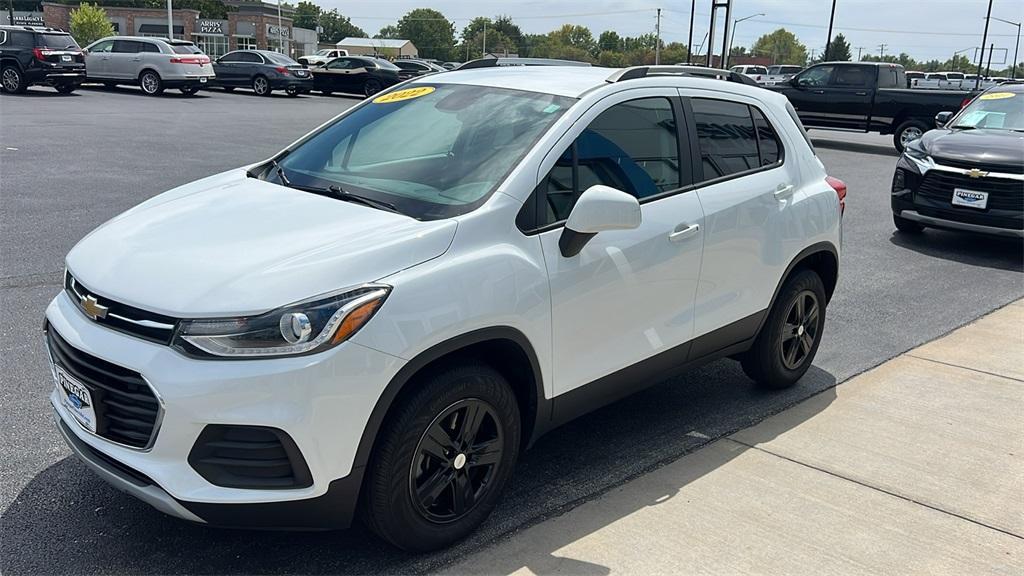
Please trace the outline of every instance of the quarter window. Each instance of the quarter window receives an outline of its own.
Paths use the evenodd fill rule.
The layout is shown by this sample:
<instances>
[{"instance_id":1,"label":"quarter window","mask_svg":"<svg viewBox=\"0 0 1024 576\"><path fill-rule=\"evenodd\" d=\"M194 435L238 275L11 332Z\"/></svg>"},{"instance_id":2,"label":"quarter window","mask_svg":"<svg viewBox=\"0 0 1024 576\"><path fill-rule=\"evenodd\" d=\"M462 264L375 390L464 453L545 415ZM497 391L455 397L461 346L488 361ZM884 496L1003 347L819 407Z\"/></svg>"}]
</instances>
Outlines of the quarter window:
<instances>
[{"instance_id":1,"label":"quarter window","mask_svg":"<svg viewBox=\"0 0 1024 576\"><path fill-rule=\"evenodd\" d=\"M692 103L703 168L703 180L712 180L775 164L782 160L782 147L776 131L760 110L742 103L708 99L692 99Z\"/></svg>"}]
</instances>

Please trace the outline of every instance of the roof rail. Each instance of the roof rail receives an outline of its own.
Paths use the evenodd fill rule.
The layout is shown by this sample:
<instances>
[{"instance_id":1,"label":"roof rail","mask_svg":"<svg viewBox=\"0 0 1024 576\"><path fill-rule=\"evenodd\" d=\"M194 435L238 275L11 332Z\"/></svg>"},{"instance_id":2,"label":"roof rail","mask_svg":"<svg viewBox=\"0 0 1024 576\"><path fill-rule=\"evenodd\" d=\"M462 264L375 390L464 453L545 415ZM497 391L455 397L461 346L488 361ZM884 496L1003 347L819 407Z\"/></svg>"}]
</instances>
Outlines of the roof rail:
<instances>
[{"instance_id":1,"label":"roof rail","mask_svg":"<svg viewBox=\"0 0 1024 576\"><path fill-rule=\"evenodd\" d=\"M653 76L671 75L718 79L726 81L744 84L757 84L752 80L746 80L742 74L728 70L692 65L662 65L660 66L635 66L617 70L605 80L609 83L613 83Z\"/></svg>"},{"instance_id":2,"label":"roof rail","mask_svg":"<svg viewBox=\"0 0 1024 576\"><path fill-rule=\"evenodd\" d=\"M506 66L592 66L589 63L576 61L540 58L483 58L465 62L454 70L461 70L483 68Z\"/></svg>"}]
</instances>

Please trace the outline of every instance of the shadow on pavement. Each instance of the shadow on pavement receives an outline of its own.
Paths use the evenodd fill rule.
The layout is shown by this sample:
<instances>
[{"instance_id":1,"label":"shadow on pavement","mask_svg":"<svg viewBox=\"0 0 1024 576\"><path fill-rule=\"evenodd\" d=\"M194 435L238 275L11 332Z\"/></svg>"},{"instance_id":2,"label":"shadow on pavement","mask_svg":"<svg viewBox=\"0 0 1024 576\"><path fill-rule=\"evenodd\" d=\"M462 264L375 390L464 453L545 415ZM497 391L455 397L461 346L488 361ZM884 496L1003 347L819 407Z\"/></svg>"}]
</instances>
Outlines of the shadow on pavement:
<instances>
[{"instance_id":1,"label":"shadow on pavement","mask_svg":"<svg viewBox=\"0 0 1024 576\"><path fill-rule=\"evenodd\" d=\"M260 532L210 528L170 518L103 483L71 456L36 474L2 515L3 535L0 552L4 574L83 574L106 573L157 574L197 573L240 574L422 573L445 566L503 536L561 513L699 448L717 438L750 426L814 394L821 408L832 401L836 379L830 374L814 366L796 386L776 393L755 389L733 361L719 361L679 378L675 378L573 422L547 435L521 460L503 500L490 519L466 541L433 555L412 556L391 548L360 527L338 532ZM629 512L622 511L602 519L601 525L581 526L550 546L550 558L562 546ZM562 573L605 574L605 567L557 559ZM679 481L680 488L726 462L689 470ZM650 494L636 501L636 507L654 506L675 494ZM492 566L494 572L512 571L519 566ZM546 561L534 572L550 571Z\"/></svg>"},{"instance_id":2,"label":"shadow on pavement","mask_svg":"<svg viewBox=\"0 0 1024 576\"><path fill-rule=\"evenodd\" d=\"M1016 239L997 237L965 232L957 232L928 228L918 234L909 234L894 231L889 241L894 245L914 251L926 256L954 261L963 264L986 267L995 269L1020 272L1024 271L1024 243Z\"/></svg>"},{"instance_id":3,"label":"shadow on pavement","mask_svg":"<svg viewBox=\"0 0 1024 576\"><path fill-rule=\"evenodd\" d=\"M865 143L852 142L819 138L812 135L811 139L815 147L832 149L898 158L901 155L890 145L885 146Z\"/></svg>"}]
</instances>

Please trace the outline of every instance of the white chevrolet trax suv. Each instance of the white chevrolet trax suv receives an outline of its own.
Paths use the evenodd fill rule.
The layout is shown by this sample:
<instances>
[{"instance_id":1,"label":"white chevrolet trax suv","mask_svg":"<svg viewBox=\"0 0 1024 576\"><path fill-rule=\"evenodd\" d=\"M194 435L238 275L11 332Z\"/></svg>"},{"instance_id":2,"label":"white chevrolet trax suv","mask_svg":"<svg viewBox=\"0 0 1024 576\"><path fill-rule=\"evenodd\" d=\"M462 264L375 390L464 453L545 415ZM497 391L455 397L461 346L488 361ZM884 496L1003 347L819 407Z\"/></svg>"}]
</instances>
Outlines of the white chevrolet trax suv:
<instances>
[{"instance_id":1,"label":"white chevrolet trax suv","mask_svg":"<svg viewBox=\"0 0 1024 576\"><path fill-rule=\"evenodd\" d=\"M784 96L752 86L688 76L674 68L516 67L461 70L423 77L366 100L305 136L269 160L199 180L152 198L94 230L67 255L65 287L46 310L45 334L56 384L51 396L59 429L72 450L102 478L170 515L201 523L239 527L346 528L356 514L379 535L403 549L421 551L445 546L469 534L493 510L522 450L560 424L685 369L723 356L737 359L754 382L769 389L790 386L808 370L822 338L826 307L837 282L845 185L827 176Z\"/></svg>"}]
</instances>

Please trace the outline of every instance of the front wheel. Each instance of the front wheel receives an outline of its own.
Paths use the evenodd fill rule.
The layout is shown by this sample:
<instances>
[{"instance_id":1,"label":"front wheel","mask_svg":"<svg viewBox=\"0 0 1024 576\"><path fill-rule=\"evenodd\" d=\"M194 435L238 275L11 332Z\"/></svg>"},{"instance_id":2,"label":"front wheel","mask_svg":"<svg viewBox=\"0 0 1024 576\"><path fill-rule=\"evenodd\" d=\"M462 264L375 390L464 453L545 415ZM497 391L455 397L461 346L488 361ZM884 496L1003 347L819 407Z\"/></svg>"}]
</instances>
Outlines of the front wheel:
<instances>
[{"instance_id":1,"label":"front wheel","mask_svg":"<svg viewBox=\"0 0 1024 576\"><path fill-rule=\"evenodd\" d=\"M824 326L826 298L823 282L818 274L810 270L801 270L788 280L781 290L767 319L750 350L741 357L741 364L744 372L761 387L773 389L786 388L796 383L808 370L819 346Z\"/></svg>"},{"instance_id":2,"label":"front wheel","mask_svg":"<svg viewBox=\"0 0 1024 576\"><path fill-rule=\"evenodd\" d=\"M385 422L368 468L367 493L364 502L364 520L370 528L384 539L405 550L423 552L448 546L465 537L484 521L494 508L517 460L520 441L520 415L516 399L505 377L487 365L471 362L433 371L417 381L413 392L400 403L394 415Z\"/></svg>"},{"instance_id":3,"label":"front wheel","mask_svg":"<svg viewBox=\"0 0 1024 576\"><path fill-rule=\"evenodd\" d=\"M164 89L160 76L154 71L147 70L140 75L140 85L144 93L153 96L159 95L163 93Z\"/></svg>"},{"instance_id":4,"label":"front wheel","mask_svg":"<svg viewBox=\"0 0 1024 576\"><path fill-rule=\"evenodd\" d=\"M4 92L16 94L20 94L26 91L28 86L21 71L16 66L9 66L2 69L0 73L0 86Z\"/></svg>"},{"instance_id":5,"label":"front wheel","mask_svg":"<svg viewBox=\"0 0 1024 576\"><path fill-rule=\"evenodd\" d=\"M272 93L268 79L263 76L255 76L252 82L252 88L255 94L261 96L268 96Z\"/></svg>"},{"instance_id":6,"label":"front wheel","mask_svg":"<svg viewBox=\"0 0 1024 576\"><path fill-rule=\"evenodd\" d=\"M930 129L923 121L919 120L911 119L900 124L895 131L893 137L894 146L898 152L902 153L907 144L922 137L924 133Z\"/></svg>"}]
</instances>

